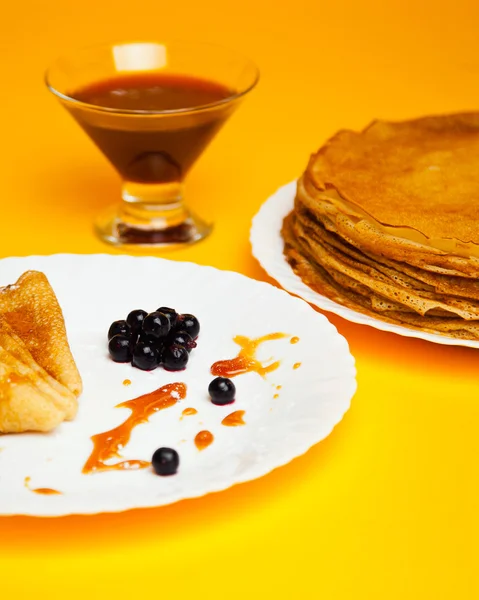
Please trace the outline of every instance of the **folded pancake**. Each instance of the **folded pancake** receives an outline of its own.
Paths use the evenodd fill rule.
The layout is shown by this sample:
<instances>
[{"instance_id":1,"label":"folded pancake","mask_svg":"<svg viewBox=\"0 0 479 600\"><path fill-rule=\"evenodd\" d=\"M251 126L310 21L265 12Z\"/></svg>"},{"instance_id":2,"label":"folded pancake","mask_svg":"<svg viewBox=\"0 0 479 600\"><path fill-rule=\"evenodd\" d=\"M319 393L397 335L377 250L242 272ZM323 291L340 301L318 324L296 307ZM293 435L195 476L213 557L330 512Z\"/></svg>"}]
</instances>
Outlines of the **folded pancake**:
<instances>
[{"instance_id":1,"label":"folded pancake","mask_svg":"<svg viewBox=\"0 0 479 600\"><path fill-rule=\"evenodd\" d=\"M64 414L55 405L48 396L41 393L30 381L17 377L15 370L0 363L0 433L19 433L29 431L50 432L64 420Z\"/></svg>"},{"instance_id":2,"label":"folded pancake","mask_svg":"<svg viewBox=\"0 0 479 600\"><path fill-rule=\"evenodd\" d=\"M35 361L52 377L78 397L82 390L82 381L71 352L68 341L62 312L54 292L44 274L36 271L28 271L21 276L16 283L0 289L0 315L8 324L14 332L25 344Z\"/></svg>"},{"instance_id":3,"label":"folded pancake","mask_svg":"<svg viewBox=\"0 0 479 600\"><path fill-rule=\"evenodd\" d=\"M4 319L0 318L0 348L7 352L7 357L11 357L20 362L23 370L28 369L29 379L38 389L44 393L49 395L54 404L63 412L65 420L72 420L76 415L78 407L78 402L76 396L67 388L52 377L36 362L25 344L13 331ZM24 371L20 374L24 375Z\"/></svg>"},{"instance_id":4,"label":"folded pancake","mask_svg":"<svg viewBox=\"0 0 479 600\"><path fill-rule=\"evenodd\" d=\"M43 376L9 352L8 347L15 347L18 342L7 340L7 334L3 334L0 349L0 433L18 433L28 431L48 432L56 427L67 418L70 408L66 399L57 389L51 385L47 375Z\"/></svg>"},{"instance_id":5,"label":"folded pancake","mask_svg":"<svg viewBox=\"0 0 479 600\"><path fill-rule=\"evenodd\" d=\"M285 241L285 254L292 267L310 287L346 306L387 321L460 338L479 340L479 113L422 118L402 123L375 122L362 132L341 131L325 144L311 159L305 172L298 182L294 210L285 220L282 233Z\"/></svg>"}]
</instances>

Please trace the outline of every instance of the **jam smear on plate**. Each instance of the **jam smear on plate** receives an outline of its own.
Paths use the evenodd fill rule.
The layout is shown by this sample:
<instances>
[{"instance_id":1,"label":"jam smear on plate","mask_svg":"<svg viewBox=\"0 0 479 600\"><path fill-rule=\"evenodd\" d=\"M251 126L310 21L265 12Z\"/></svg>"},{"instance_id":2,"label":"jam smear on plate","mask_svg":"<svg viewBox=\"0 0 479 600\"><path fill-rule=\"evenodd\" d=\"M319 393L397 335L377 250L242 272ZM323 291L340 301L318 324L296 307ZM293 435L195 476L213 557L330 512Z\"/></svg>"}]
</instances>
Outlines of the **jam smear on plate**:
<instances>
[{"instance_id":1,"label":"jam smear on plate","mask_svg":"<svg viewBox=\"0 0 479 600\"><path fill-rule=\"evenodd\" d=\"M26 488L30 491L37 494L42 495L62 495L62 492L59 491L51 488L35 488L33 489L29 487L29 486L31 479L30 477L26 477L24 481L25 485Z\"/></svg>"},{"instance_id":2,"label":"jam smear on plate","mask_svg":"<svg viewBox=\"0 0 479 600\"><path fill-rule=\"evenodd\" d=\"M223 425L232 427L237 426L241 426L246 424L243 418L245 411L243 410L239 410L229 414L223 419L221 423Z\"/></svg>"},{"instance_id":3,"label":"jam smear on plate","mask_svg":"<svg viewBox=\"0 0 479 600\"><path fill-rule=\"evenodd\" d=\"M91 438L94 445L93 451L84 466L82 472L86 474L103 471L116 470L129 470L145 468L150 465L150 461L136 460L127 460L111 464L105 464L106 461L119 456L119 450L123 449L128 443L133 429L138 425L147 422L150 416L159 411L175 405L177 401L186 397L186 385L178 382L166 385L152 392L122 403L115 408L127 408L131 410L131 414L124 422L114 429L95 435Z\"/></svg>"},{"instance_id":4,"label":"jam smear on plate","mask_svg":"<svg viewBox=\"0 0 479 600\"><path fill-rule=\"evenodd\" d=\"M240 352L235 358L231 359L218 361L213 364L210 371L213 375L231 378L243 374L251 372L255 372L263 377L267 374L276 370L280 365L280 361L276 361L266 366L256 358L256 353L260 345L266 342L281 339L287 337L287 334L281 333L273 333L257 338L250 338L243 336L237 336L232 340L241 347Z\"/></svg>"}]
</instances>

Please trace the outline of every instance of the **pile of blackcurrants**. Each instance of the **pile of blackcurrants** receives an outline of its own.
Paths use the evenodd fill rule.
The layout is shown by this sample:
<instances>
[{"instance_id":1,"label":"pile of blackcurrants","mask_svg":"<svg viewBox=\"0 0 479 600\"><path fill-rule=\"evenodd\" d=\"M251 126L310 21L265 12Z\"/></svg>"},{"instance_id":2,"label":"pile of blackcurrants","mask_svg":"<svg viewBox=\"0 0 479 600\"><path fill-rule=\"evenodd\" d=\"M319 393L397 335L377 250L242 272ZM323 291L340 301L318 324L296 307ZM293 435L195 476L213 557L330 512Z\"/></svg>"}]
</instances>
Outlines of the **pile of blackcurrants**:
<instances>
[{"instance_id":1,"label":"pile of blackcurrants","mask_svg":"<svg viewBox=\"0 0 479 600\"><path fill-rule=\"evenodd\" d=\"M108 332L108 347L111 358L116 362L124 363L131 362L134 367L148 371L155 369L161 365L167 370L172 371L182 370L187 366L190 351L197 346L196 342L200 329L199 320L192 314L178 314L173 308L161 307L156 311L149 314L143 310L135 310L130 312L127 319L113 322Z\"/></svg>"}]
</instances>

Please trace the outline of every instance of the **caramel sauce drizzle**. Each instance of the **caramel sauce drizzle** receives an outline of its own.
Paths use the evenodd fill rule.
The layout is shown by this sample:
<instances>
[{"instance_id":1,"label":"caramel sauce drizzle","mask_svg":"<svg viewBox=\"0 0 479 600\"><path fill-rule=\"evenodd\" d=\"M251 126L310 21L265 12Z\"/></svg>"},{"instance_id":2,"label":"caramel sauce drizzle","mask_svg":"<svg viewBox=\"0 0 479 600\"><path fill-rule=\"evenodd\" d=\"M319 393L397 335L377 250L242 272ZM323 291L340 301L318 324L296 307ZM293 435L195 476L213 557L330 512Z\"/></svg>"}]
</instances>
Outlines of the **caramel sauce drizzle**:
<instances>
[{"instance_id":1,"label":"caramel sauce drizzle","mask_svg":"<svg viewBox=\"0 0 479 600\"><path fill-rule=\"evenodd\" d=\"M204 430L199 432L196 436L194 442L199 451L203 450L212 444L214 440L213 434L207 430Z\"/></svg>"},{"instance_id":2,"label":"caramel sauce drizzle","mask_svg":"<svg viewBox=\"0 0 479 600\"><path fill-rule=\"evenodd\" d=\"M236 357L232 359L218 361L213 364L211 368L211 373L216 376L232 377L251 372L255 372L263 377L267 374L276 370L280 365L280 361L274 362L266 366L256 358L256 353L260 345L268 341L277 340L288 336L283 333L273 333L254 339L243 336L237 336L233 338L234 342L239 345L241 349Z\"/></svg>"},{"instance_id":3,"label":"caramel sauce drizzle","mask_svg":"<svg viewBox=\"0 0 479 600\"><path fill-rule=\"evenodd\" d=\"M48 488L37 488L32 490L31 491L37 494L46 495L60 495L63 493L59 491L54 489Z\"/></svg>"},{"instance_id":4,"label":"caramel sauce drizzle","mask_svg":"<svg viewBox=\"0 0 479 600\"><path fill-rule=\"evenodd\" d=\"M148 422L150 416L159 411L175 405L179 399L184 399L186 395L186 385L182 383L173 383L164 386L152 392L122 403L115 408L127 408L131 410L131 414L124 422L114 429L90 437L94 445L93 451L84 466L82 472L86 474L97 472L113 470L128 470L145 468L150 465L150 461L134 460L127 460L108 465L104 462L113 458L120 458L119 451L127 445L130 439L132 431L137 425Z\"/></svg>"},{"instance_id":5,"label":"caramel sauce drizzle","mask_svg":"<svg viewBox=\"0 0 479 600\"><path fill-rule=\"evenodd\" d=\"M291 337L290 342L292 344L297 344L300 340L300 338L296 336L292 336L294 337Z\"/></svg>"},{"instance_id":6,"label":"caramel sauce drizzle","mask_svg":"<svg viewBox=\"0 0 479 600\"><path fill-rule=\"evenodd\" d=\"M237 426L241 426L246 424L243 418L245 411L243 410L239 410L229 414L223 419L221 423L223 425L232 427Z\"/></svg>"},{"instance_id":7,"label":"caramel sauce drizzle","mask_svg":"<svg viewBox=\"0 0 479 600\"><path fill-rule=\"evenodd\" d=\"M30 477L26 477L24 481L25 487L30 491L37 494L46 495L60 495L63 493L61 492L51 488L39 488L31 489L29 486L31 479Z\"/></svg>"},{"instance_id":8,"label":"caramel sauce drizzle","mask_svg":"<svg viewBox=\"0 0 479 600\"><path fill-rule=\"evenodd\" d=\"M302 363L300 362L298 362L293 365L293 369L298 369L301 365Z\"/></svg>"}]
</instances>

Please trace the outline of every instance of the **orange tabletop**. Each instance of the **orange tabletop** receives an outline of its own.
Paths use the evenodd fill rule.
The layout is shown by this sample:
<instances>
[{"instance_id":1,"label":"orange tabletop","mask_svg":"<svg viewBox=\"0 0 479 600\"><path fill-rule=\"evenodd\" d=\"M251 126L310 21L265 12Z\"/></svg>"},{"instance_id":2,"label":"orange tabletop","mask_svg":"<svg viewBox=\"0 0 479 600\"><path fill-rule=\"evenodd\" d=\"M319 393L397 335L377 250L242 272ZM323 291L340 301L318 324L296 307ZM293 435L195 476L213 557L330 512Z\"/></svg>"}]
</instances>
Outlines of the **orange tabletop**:
<instances>
[{"instance_id":1,"label":"orange tabletop","mask_svg":"<svg viewBox=\"0 0 479 600\"><path fill-rule=\"evenodd\" d=\"M0 518L0 598L201 598L454 599L471 599L479 597L478 561L479 353L470 349L441 346L376 331L328 315L349 342L357 361L359 389L346 416L329 438L290 464L257 481L239 485L227 491L157 509L137 510L121 514L51 519ZM433 113L479 108L479 4L474 0L408 2L404 0L306 0L180 1L26 0L2 4L1 33L0 255L116 252L93 237L92 220L99 209L117 200L119 178L85 135L43 87L43 69L63 50L102 41L164 37L200 39L231 46L253 57L262 69L262 82L212 144L189 177L188 196L198 213L215 218L214 234L201 244L169 255L172 260L185 260L240 271L254 278L269 279L251 256L248 238L251 219L269 193L301 174L310 153L339 128L361 128L376 117L398 119Z\"/></svg>"}]
</instances>

